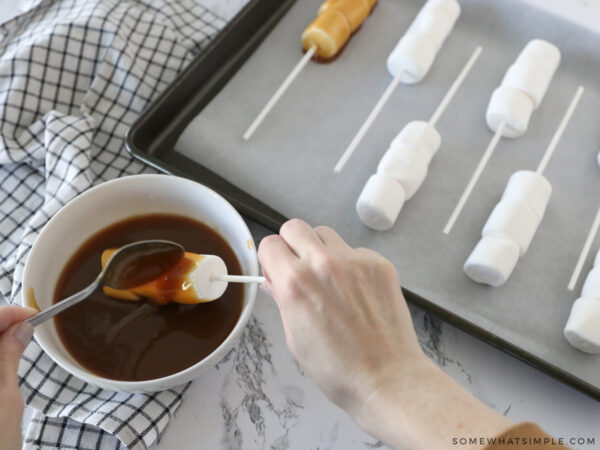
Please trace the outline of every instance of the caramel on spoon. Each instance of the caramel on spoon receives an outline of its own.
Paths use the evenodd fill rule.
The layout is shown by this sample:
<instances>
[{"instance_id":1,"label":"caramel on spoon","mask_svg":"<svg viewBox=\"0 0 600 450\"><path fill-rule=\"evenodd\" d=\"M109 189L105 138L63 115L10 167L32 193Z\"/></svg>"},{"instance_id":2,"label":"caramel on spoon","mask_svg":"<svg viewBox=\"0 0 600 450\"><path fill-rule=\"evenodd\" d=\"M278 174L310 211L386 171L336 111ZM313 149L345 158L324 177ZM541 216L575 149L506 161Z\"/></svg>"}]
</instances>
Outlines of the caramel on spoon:
<instances>
[{"instance_id":1,"label":"caramel on spoon","mask_svg":"<svg viewBox=\"0 0 600 450\"><path fill-rule=\"evenodd\" d=\"M173 242L161 240L149 240L136 242L122 247L111 256L96 279L84 289L26 320L35 327L68 308L84 300L102 285L119 290L128 289L145 284L159 277L177 265L184 256L184 248Z\"/></svg>"}]
</instances>

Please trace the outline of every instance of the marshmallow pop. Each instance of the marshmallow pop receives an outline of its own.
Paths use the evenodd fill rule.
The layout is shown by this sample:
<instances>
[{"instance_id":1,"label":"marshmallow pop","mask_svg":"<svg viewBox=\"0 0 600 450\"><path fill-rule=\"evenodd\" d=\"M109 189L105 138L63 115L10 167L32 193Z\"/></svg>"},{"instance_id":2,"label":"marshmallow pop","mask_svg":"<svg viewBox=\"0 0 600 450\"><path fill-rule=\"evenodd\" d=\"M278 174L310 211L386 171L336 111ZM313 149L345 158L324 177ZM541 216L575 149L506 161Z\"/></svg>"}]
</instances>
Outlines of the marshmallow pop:
<instances>
[{"instance_id":1,"label":"marshmallow pop","mask_svg":"<svg viewBox=\"0 0 600 450\"><path fill-rule=\"evenodd\" d=\"M306 28L301 37L303 47L305 51L304 55L252 123L242 137L248 141L272 109L306 65L310 59L316 56L321 60L332 60L344 48L352 35L363 23L377 3L377 0L326 0L320 7L317 18Z\"/></svg>"},{"instance_id":2,"label":"marshmallow pop","mask_svg":"<svg viewBox=\"0 0 600 450\"><path fill-rule=\"evenodd\" d=\"M593 354L600 354L600 250L595 259L594 266L587 277L580 296L573 304L570 315L564 330L564 336L571 345L582 352Z\"/></svg>"},{"instance_id":3,"label":"marshmallow pop","mask_svg":"<svg viewBox=\"0 0 600 450\"><path fill-rule=\"evenodd\" d=\"M182 304L196 304L216 300L222 296L230 282L241 283L261 283L265 282L265 277L228 275L226 266L223 260L215 255L201 255L189 252L185 252L181 261L169 271L157 279L143 285L124 290L119 290L105 286L101 289L107 296L125 301L138 301L144 298L159 304L165 304L171 302ZM103 268L110 258L118 249L106 249L101 256L101 264Z\"/></svg>"}]
</instances>

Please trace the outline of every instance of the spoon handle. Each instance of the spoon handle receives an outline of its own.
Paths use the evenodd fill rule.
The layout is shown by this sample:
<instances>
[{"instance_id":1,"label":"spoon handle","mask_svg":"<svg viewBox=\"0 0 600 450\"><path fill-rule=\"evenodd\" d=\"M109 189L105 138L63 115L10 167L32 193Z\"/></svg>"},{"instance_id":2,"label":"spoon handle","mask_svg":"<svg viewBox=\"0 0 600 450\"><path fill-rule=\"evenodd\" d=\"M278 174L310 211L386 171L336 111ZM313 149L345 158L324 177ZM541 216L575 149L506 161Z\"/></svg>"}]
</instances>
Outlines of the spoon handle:
<instances>
[{"instance_id":1,"label":"spoon handle","mask_svg":"<svg viewBox=\"0 0 600 450\"><path fill-rule=\"evenodd\" d=\"M248 276L226 275L222 275L220 276L215 276L213 280L234 283L256 283L261 284L266 281L266 277L254 276Z\"/></svg>"},{"instance_id":2,"label":"spoon handle","mask_svg":"<svg viewBox=\"0 0 600 450\"><path fill-rule=\"evenodd\" d=\"M28 319L26 320L35 327L36 326L42 323L68 308L80 302L90 296L99 286L99 281L95 280L94 282L84 289L44 310Z\"/></svg>"}]
</instances>

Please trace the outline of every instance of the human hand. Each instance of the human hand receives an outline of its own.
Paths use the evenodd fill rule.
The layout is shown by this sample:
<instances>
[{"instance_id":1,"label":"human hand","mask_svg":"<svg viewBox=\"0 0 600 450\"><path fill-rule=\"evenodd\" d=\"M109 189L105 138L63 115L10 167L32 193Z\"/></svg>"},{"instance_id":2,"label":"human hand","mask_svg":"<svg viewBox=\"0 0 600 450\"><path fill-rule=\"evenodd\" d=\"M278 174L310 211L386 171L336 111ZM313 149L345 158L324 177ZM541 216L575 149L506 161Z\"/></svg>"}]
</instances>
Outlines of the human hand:
<instances>
[{"instance_id":1,"label":"human hand","mask_svg":"<svg viewBox=\"0 0 600 450\"><path fill-rule=\"evenodd\" d=\"M302 220L294 219L283 225L279 234L267 237L260 244L258 256L268 281L263 285L278 303L290 351L306 372L330 399L354 416L358 415L365 402L379 390L396 380L406 367L424 357L417 340L407 306L402 293L399 277L393 265L378 253L365 249L351 249L333 229L325 227L312 228Z\"/></svg>"},{"instance_id":2,"label":"human hand","mask_svg":"<svg viewBox=\"0 0 600 450\"><path fill-rule=\"evenodd\" d=\"M280 235L267 236L260 244L258 256L267 280L262 286L278 302L289 350L308 375L332 401L344 409L367 431L394 448L421 449L456 448L451 439L462 436L496 436L510 426L511 422L485 405L460 386L426 357L420 348L402 292L397 272L390 262L374 251L363 249L351 249L333 229L325 227L312 228L302 220L294 219L281 226ZM467 446L474 449L482 446Z\"/></svg>"},{"instance_id":3,"label":"human hand","mask_svg":"<svg viewBox=\"0 0 600 450\"><path fill-rule=\"evenodd\" d=\"M35 309L10 306L1 306L0 311L0 396L1 400L0 407L0 450L16 450L22 448L21 423L24 406L23 399L18 387L17 376L18 363L23 352L33 334L33 326L23 321L37 313Z\"/></svg>"}]
</instances>

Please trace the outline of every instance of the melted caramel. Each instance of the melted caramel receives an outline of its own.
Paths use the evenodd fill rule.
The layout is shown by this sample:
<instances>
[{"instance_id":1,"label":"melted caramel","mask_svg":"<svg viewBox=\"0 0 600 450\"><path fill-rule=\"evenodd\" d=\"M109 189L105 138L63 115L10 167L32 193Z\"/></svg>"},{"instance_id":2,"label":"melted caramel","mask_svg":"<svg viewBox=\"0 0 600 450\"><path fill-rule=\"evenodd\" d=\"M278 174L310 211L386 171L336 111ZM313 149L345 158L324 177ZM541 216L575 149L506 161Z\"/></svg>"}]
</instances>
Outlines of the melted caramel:
<instances>
[{"instance_id":1,"label":"melted caramel","mask_svg":"<svg viewBox=\"0 0 600 450\"><path fill-rule=\"evenodd\" d=\"M183 304L194 304L206 301L197 297L194 290L190 289L191 285L190 276L197 264L205 256L196 254L189 252L185 252L184 257L169 271L163 273L150 282L131 288L123 290L118 290L107 286L103 287L103 292L108 296L117 299L135 301L145 299L160 305L164 305L171 302ZM118 249L107 249L102 253L101 262L103 268L109 259Z\"/></svg>"},{"instance_id":2,"label":"melted caramel","mask_svg":"<svg viewBox=\"0 0 600 450\"><path fill-rule=\"evenodd\" d=\"M131 381L154 379L170 375L190 367L212 353L225 339L238 321L243 305L244 285L231 283L222 298L217 301L193 305L167 304L163 306L144 301L121 301L110 298L100 289L87 299L59 314L55 319L58 333L66 348L81 365L93 373L108 378ZM222 237L204 224L183 217L170 215L149 215L135 217L113 225L93 236L79 248L66 265L59 279L54 295L54 301L68 297L91 283L101 269L101 255L104 249L115 248L140 240L163 239L177 242L189 251L200 254L214 254L222 257L230 274L241 274L241 267L232 249ZM165 296L176 287L175 272L158 283Z\"/></svg>"},{"instance_id":3,"label":"melted caramel","mask_svg":"<svg viewBox=\"0 0 600 450\"><path fill-rule=\"evenodd\" d=\"M30 307L37 310L38 312L42 312L36 300L35 293L33 287L31 287L27 290L26 301L26 306Z\"/></svg>"}]
</instances>

